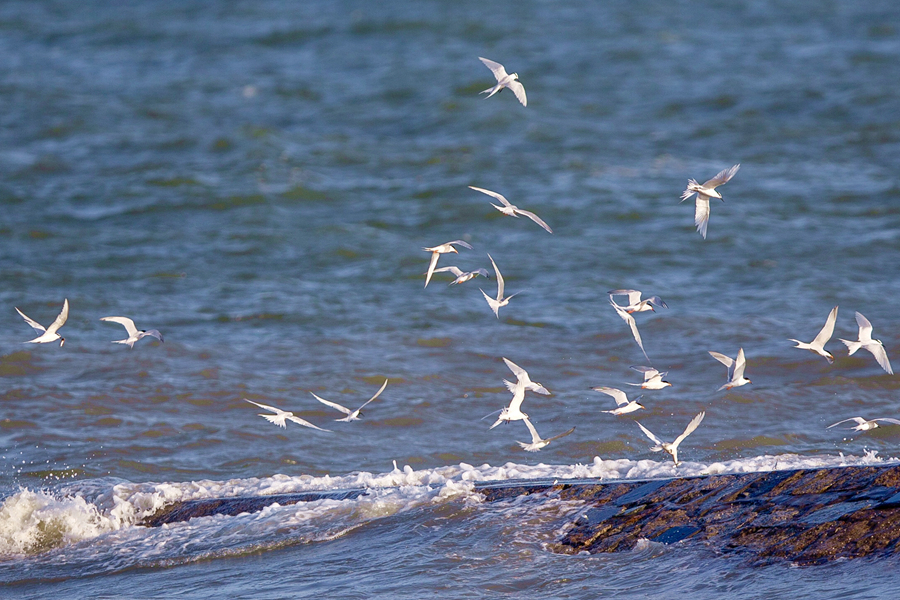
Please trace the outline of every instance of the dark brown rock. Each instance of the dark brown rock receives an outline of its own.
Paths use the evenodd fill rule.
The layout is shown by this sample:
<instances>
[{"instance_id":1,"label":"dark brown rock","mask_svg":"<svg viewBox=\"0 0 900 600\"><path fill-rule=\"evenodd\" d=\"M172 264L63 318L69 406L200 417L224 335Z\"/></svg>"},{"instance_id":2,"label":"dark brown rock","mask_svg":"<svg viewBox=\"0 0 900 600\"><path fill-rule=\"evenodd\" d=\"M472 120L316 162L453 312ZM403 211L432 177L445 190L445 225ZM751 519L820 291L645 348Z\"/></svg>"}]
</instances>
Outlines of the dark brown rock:
<instances>
[{"instance_id":1,"label":"dark brown rock","mask_svg":"<svg viewBox=\"0 0 900 600\"><path fill-rule=\"evenodd\" d=\"M559 541L550 548L561 553L591 552L598 553L633 549L640 539L666 543L699 543L718 552L745 552L755 561L785 559L801 564L815 564L834 559L891 554L896 550L900 532L900 466L801 469L797 470L696 477L666 480L611 482L545 482L544 492L568 500L584 499L587 506ZM539 485L507 483L483 488L483 492L489 501L539 492Z\"/></svg>"},{"instance_id":2,"label":"dark brown rock","mask_svg":"<svg viewBox=\"0 0 900 600\"><path fill-rule=\"evenodd\" d=\"M835 559L895 553L900 537L900 466L845 467L733 474L637 481L564 480L487 482L475 485L487 502L500 502L527 494L584 502L585 508L550 549L559 553L610 552L633 549L642 539L663 543L700 544L719 553L744 553L754 561L786 559L801 564L815 564ZM217 514L235 515L259 510L276 503L283 505L322 499L354 499L367 492L360 489L203 500L175 503L142 522L142 526L154 526Z\"/></svg>"}]
</instances>

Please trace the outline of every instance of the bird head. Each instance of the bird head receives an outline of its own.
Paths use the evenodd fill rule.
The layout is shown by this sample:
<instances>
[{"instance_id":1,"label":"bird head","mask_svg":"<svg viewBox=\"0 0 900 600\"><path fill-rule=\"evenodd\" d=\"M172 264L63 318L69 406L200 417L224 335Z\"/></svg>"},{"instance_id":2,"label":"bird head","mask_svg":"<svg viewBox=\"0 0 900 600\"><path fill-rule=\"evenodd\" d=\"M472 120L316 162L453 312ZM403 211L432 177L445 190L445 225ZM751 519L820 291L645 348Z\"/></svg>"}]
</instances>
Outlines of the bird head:
<instances>
[{"instance_id":1,"label":"bird head","mask_svg":"<svg viewBox=\"0 0 900 600\"><path fill-rule=\"evenodd\" d=\"M666 381L662 381L663 384L665 384L665 386L672 386L672 384L671 383Z\"/></svg>"},{"instance_id":2,"label":"bird head","mask_svg":"<svg viewBox=\"0 0 900 600\"><path fill-rule=\"evenodd\" d=\"M61 338L60 345L61 348L63 346L65 342L65 338Z\"/></svg>"}]
</instances>

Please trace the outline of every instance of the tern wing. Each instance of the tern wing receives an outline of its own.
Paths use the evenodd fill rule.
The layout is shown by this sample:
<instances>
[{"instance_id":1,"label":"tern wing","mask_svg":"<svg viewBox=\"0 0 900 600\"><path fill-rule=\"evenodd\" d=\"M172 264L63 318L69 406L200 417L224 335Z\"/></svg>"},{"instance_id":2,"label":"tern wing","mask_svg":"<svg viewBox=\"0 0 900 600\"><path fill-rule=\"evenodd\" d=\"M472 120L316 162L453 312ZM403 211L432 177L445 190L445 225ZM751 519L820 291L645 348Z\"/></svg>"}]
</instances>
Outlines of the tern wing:
<instances>
[{"instance_id":1,"label":"tern wing","mask_svg":"<svg viewBox=\"0 0 900 600\"><path fill-rule=\"evenodd\" d=\"M636 322L633 316L626 311L611 300L610 299L610 304L614 307L617 313L630 327L634 338L641 349L646 359L650 361L644 349L640 335L636 325Z\"/></svg>"},{"instance_id":2,"label":"tern wing","mask_svg":"<svg viewBox=\"0 0 900 600\"><path fill-rule=\"evenodd\" d=\"M550 442L567 436L571 434L575 431L576 427L573 426L572 428L565 432L549 438L545 439L544 441L549 444Z\"/></svg>"},{"instance_id":3,"label":"tern wing","mask_svg":"<svg viewBox=\"0 0 900 600\"><path fill-rule=\"evenodd\" d=\"M154 337L160 341L160 342L164 342L162 334L157 330L148 330L144 332L144 336L149 336Z\"/></svg>"},{"instance_id":4,"label":"tern wing","mask_svg":"<svg viewBox=\"0 0 900 600\"><path fill-rule=\"evenodd\" d=\"M852 417L838 422L828 426L825 428L831 428L841 424L849 421L853 421L860 425L867 423L865 419L861 417Z\"/></svg>"},{"instance_id":5,"label":"tern wing","mask_svg":"<svg viewBox=\"0 0 900 600\"><path fill-rule=\"evenodd\" d=\"M618 289L607 292L610 297L611 302L612 300L612 296L617 296L621 295L628 296L628 304L629 306L640 302L641 292L637 290L623 289Z\"/></svg>"},{"instance_id":6,"label":"tern wing","mask_svg":"<svg viewBox=\"0 0 900 600\"><path fill-rule=\"evenodd\" d=\"M726 183L733 177L740 168L740 164L737 164L721 171L714 177L703 184L703 187L708 189L717 187Z\"/></svg>"},{"instance_id":7,"label":"tern wing","mask_svg":"<svg viewBox=\"0 0 900 600\"><path fill-rule=\"evenodd\" d=\"M253 404L258 407L267 410L271 411L275 413L284 413L285 411L275 407L255 402L248 399L243 399L247 402Z\"/></svg>"},{"instance_id":8,"label":"tern wing","mask_svg":"<svg viewBox=\"0 0 900 600\"><path fill-rule=\"evenodd\" d=\"M464 273L458 267L454 266L447 266L444 267L433 269L433 273L444 272L448 272L452 273L455 277L460 277Z\"/></svg>"},{"instance_id":9,"label":"tern wing","mask_svg":"<svg viewBox=\"0 0 900 600\"><path fill-rule=\"evenodd\" d=\"M494 269L497 281L498 287L498 293L497 300L502 301L505 288L504 280L493 258L488 254Z\"/></svg>"},{"instance_id":10,"label":"tern wing","mask_svg":"<svg viewBox=\"0 0 900 600\"><path fill-rule=\"evenodd\" d=\"M732 380L738 380L743 378L743 374L746 366L746 361L743 349L741 348L738 353L737 357L735 361L734 368L732 375Z\"/></svg>"},{"instance_id":11,"label":"tern wing","mask_svg":"<svg viewBox=\"0 0 900 600\"><path fill-rule=\"evenodd\" d=\"M833 332L838 311L838 306L835 306L830 312L825 324L821 330L812 342L812 344L822 347L831 339Z\"/></svg>"},{"instance_id":12,"label":"tern wing","mask_svg":"<svg viewBox=\"0 0 900 600\"><path fill-rule=\"evenodd\" d=\"M504 379L503 381L506 387L511 393L515 393L516 389L517 383L510 382L509 380Z\"/></svg>"},{"instance_id":13,"label":"tern wing","mask_svg":"<svg viewBox=\"0 0 900 600\"><path fill-rule=\"evenodd\" d=\"M717 352L711 351L707 351L710 355L724 365L729 369L729 373L735 361L729 357L723 354Z\"/></svg>"},{"instance_id":14,"label":"tern wing","mask_svg":"<svg viewBox=\"0 0 900 600\"><path fill-rule=\"evenodd\" d=\"M68 300L65 298L63 307L61 311L55 320L47 329L47 333L54 333L60 328L64 325L67 319L69 311L69 307Z\"/></svg>"},{"instance_id":15,"label":"tern wing","mask_svg":"<svg viewBox=\"0 0 900 600\"><path fill-rule=\"evenodd\" d=\"M473 247L468 243L463 240L456 240L448 242L444 245L459 245L465 248L469 249L473 249Z\"/></svg>"},{"instance_id":16,"label":"tern wing","mask_svg":"<svg viewBox=\"0 0 900 600\"><path fill-rule=\"evenodd\" d=\"M900 420L891 418L875 418L877 419L873 419L873 421L881 421L889 423L894 424L900 425Z\"/></svg>"},{"instance_id":17,"label":"tern wing","mask_svg":"<svg viewBox=\"0 0 900 600\"><path fill-rule=\"evenodd\" d=\"M637 343L642 351L646 359L649 361L649 359L643 346L641 337L637 328L635 319L628 314L629 318L627 321L631 329L634 338Z\"/></svg>"},{"instance_id":18,"label":"tern wing","mask_svg":"<svg viewBox=\"0 0 900 600\"><path fill-rule=\"evenodd\" d=\"M650 304L664 308L668 308L667 304L658 296L651 296L647 300Z\"/></svg>"},{"instance_id":19,"label":"tern wing","mask_svg":"<svg viewBox=\"0 0 900 600\"><path fill-rule=\"evenodd\" d=\"M891 366L884 347L880 344L871 343L863 347L871 353L872 353L879 365L889 374L893 374Z\"/></svg>"},{"instance_id":20,"label":"tern wing","mask_svg":"<svg viewBox=\"0 0 900 600\"><path fill-rule=\"evenodd\" d=\"M69 308L68 300L65 298L63 307L61 311L57 317L51 325L47 329L47 333L53 334L54 333L65 324L68 316Z\"/></svg>"},{"instance_id":21,"label":"tern wing","mask_svg":"<svg viewBox=\"0 0 900 600\"><path fill-rule=\"evenodd\" d=\"M523 106L527 106L527 99L524 87L519 81L513 80L508 83L506 87L508 87L514 93L516 97Z\"/></svg>"},{"instance_id":22,"label":"tern wing","mask_svg":"<svg viewBox=\"0 0 900 600\"><path fill-rule=\"evenodd\" d=\"M607 387L596 387L591 389L595 391L606 394L614 398L616 402L617 406L620 406L628 404L628 400L626 394L621 390L615 388Z\"/></svg>"},{"instance_id":23,"label":"tern wing","mask_svg":"<svg viewBox=\"0 0 900 600\"><path fill-rule=\"evenodd\" d=\"M704 239L707 237L708 222L710 213L709 201L709 197L699 192L698 191L695 203L695 226Z\"/></svg>"},{"instance_id":24,"label":"tern wing","mask_svg":"<svg viewBox=\"0 0 900 600\"><path fill-rule=\"evenodd\" d=\"M508 367L518 379L522 379L522 376L528 377L527 371L508 359L504 357L502 358Z\"/></svg>"},{"instance_id":25,"label":"tern wing","mask_svg":"<svg viewBox=\"0 0 900 600\"><path fill-rule=\"evenodd\" d=\"M856 320L859 327L859 342L867 342L872 340L872 335L873 327L866 317L865 317L860 313L856 311Z\"/></svg>"},{"instance_id":26,"label":"tern wing","mask_svg":"<svg viewBox=\"0 0 900 600\"><path fill-rule=\"evenodd\" d=\"M492 197L507 207L512 206L510 202L502 195L498 193L485 189L473 186L467 186L471 189L482 193Z\"/></svg>"},{"instance_id":27,"label":"tern wing","mask_svg":"<svg viewBox=\"0 0 900 600\"><path fill-rule=\"evenodd\" d=\"M387 377L385 381L382 385L378 391L358 409L360 411L366 406L373 401L378 398L380 394L384 391L388 383Z\"/></svg>"},{"instance_id":28,"label":"tern wing","mask_svg":"<svg viewBox=\"0 0 900 600\"><path fill-rule=\"evenodd\" d=\"M705 417L705 410L694 417L687 426L683 433L676 438L671 445L673 448L677 448L678 445L696 429Z\"/></svg>"},{"instance_id":29,"label":"tern wing","mask_svg":"<svg viewBox=\"0 0 900 600\"><path fill-rule=\"evenodd\" d=\"M303 419L292 414L286 415L287 419L296 423L303 426L326 432L331 432L331 430L324 429L317 426Z\"/></svg>"},{"instance_id":30,"label":"tern wing","mask_svg":"<svg viewBox=\"0 0 900 600\"><path fill-rule=\"evenodd\" d=\"M525 418L524 421L531 434L532 438L532 444L535 444L544 441L540 436L536 430L536 429L529 419Z\"/></svg>"},{"instance_id":31,"label":"tern wing","mask_svg":"<svg viewBox=\"0 0 900 600\"><path fill-rule=\"evenodd\" d=\"M521 215L525 216L530 219L536 223L549 233L553 233L551 228L540 218L534 213L526 210L516 209L515 212Z\"/></svg>"},{"instance_id":32,"label":"tern wing","mask_svg":"<svg viewBox=\"0 0 900 600\"><path fill-rule=\"evenodd\" d=\"M110 316L112 317L104 317L99 320L103 321L112 322L120 324L124 326L129 336L129 337L133 336L137 333L137 329L134 323L130 318L124 317Z\"/></svg>"},{"instance_id":33,"label":"tern wing","mask_svg":"<svg viewBox=\"0 0 900 600\"><path fill-rule=\"evenodd\" d=\"M657 445L661 447L663 442L658 438L651 432L638 422L637 424L647 437Z\"/></svg>"},{"instance_id":34,"label":"tern wing","mask_svg":"<svg viewBox=\"0 0 900 600\"><path fill-rule=\"evenodd\" d=\"M494 61L481 57L479 58L485 66L491 70L498 82L502 79L508 75L503 65Z\"/></svg>"},{"instance_id":35,"label":"tern wing","mask_svg":"<svg viewBox=\"0 0 900 600\"><path fill-rule=\"evenodd\" d=\"M25 320L27 324L40 333L44 333L46 330L43 326L27 316L20 310L16 307L15 309L21 317Z\"/></svg>"},{"instance_id":36,"label":"tern wing","mask_svg":"<svg viewBox=\"0 0 900 600\"><path fill-rule=\"evenodd\" d=\"M316 399L322 403L339 411L349 416L353 411L337 403L323 399L314 393L310 392Z\"/></svg>"},{"instance_id":37,"label":"tern wing","mask_svg":"<svg viewBox=\"0 0 900 600\"><path fill-rule=\"evenodd\" d=\"M426 288L429 283L434 271L440 254L437 252L432 252L432 254L428 270L426 274L426 279L425 286Z\"/></svg>"},{"instance_id":38,"label":"tern wing","mask_svg":"<svg viewBox=\"0 0 900 600\"><path fill-rule=\"evenodd\" d=\"M652 367L642 366L630 366L631 369L636 371L642 373L644 377L644 381L646 382L656 377L662 378L661 377L665 376L665 373L661 373L656 369Z\"/></svg>"}]
</instances>

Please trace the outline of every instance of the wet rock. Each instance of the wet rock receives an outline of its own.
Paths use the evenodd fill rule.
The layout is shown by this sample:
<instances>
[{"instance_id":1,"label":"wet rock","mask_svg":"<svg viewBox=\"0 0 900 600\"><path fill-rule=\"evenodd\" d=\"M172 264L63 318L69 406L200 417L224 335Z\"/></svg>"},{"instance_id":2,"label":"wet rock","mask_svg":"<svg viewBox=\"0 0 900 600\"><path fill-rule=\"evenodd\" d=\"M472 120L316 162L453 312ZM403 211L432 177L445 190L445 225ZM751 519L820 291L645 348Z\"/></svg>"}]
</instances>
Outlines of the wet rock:
<instances>
[{"instance_id":1,"label":"wet rock","mask_svg":"<svg viewBox=\"0 0 900 600\"><path fill-rule=\"evenodd\" d=\"M338 490L320 491L286 494L278 494L250 497L235 497L177 502L165 507L153 515L143 520L139 525L151 527L155 527L177 522L186 521L193 518L217 515L228 515L233 516L245 513L258 512L269 506L276 504L283 506L324 499L343 500L356 498L366 493L364 489Z\"/></svg>"},{"instance_id":2,"label":"wet rock","mask_svg":"<svg viewBox=\"0 0 900 600\"><path fill-rule=\"evenodd\" d=\"M784 559L800 564L817 564L835 559L894 554L900 539L900 465L887 466L858 466L702 476L645 481L553 480L488 482L475 485L487 502L503 502L526 494L582 502L585 506L558 541L548 546L552 551L572 554L584 551L594 553L632 550L642 539L665 544L699 545L723 553L744 553L753 563ZM140 524L147 526L158 526L197 517L257 512L272 504L286 505L322 499L355 499L367 492L361 489L189 501L172 504Z\"/></svg>"},{"instance_id":3,"label":"wet rock","mask_svg":"<svg viewBox=\"0 0 900 600\"><path fill-rule=\"evenodd\" d=\"M565 500L583 500L587 506L550 550L562 553L631 551L642 539L663 543L701 544L720 553L745 553L754 563L783 559L800 564L818 564L834 559L893 554L900 539L900 466L868 466L720 475L649 481L597 482L581 481L547 482L542 489L534 482L518 485L513 482L485 487L482 491L490 502L525 494L546 493Z\"/></svg>"}]
</instances>

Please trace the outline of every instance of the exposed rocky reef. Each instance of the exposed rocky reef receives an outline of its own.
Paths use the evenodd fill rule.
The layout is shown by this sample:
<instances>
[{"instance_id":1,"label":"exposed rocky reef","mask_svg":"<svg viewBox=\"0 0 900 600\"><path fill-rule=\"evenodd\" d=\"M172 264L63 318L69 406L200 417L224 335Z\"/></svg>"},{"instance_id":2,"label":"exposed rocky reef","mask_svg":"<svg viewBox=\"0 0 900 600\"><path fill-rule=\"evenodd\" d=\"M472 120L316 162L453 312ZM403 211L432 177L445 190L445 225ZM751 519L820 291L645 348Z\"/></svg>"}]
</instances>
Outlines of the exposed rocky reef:
<instances>
[{"instance_id":1,"label":"exposed rocky reef","mask_svg":"<svg viewBox=\"0 0 900 600\"><path fill-rule=\"evenodd\" d=\"M589 552L594 553L632 550L640 539L663 543L702 544L713 551L725 553L746 553L754 563L782 559L805 565L822 563L834 559L893 554L900 539L900 466L835 467L627 482L561 482L549 485L536 482L517 486L509 483L482 489L488 501L496 501L531 493L549 494L565 500L584 500L586 508L551 550L563 553Z\"/></svg>"},{"instance_id":2,"label":"exposed rocky reef","mask_svg":"<svg viewBox=\"0 0 900 600\"><path fill-rule=\"evenodd\" d=\"M801 564L816 564L839 558L894 554L900 539L900 465L805 469L636 481L563 480L559 481L510 481L478 484L476 488L488 502L499 502L525 495L538 495L585 503L585 508L550 549L559 553L612 552L632 549L642 540L663 543L700 544L718 553L745 553L754 563L782 559ZM172 504L140 524L154 526L217 514L235 515L259 510L276 503L285 505L321 499L353 499L367 492L360 489L188 501Z\"/></svg>"}]
</instances>

